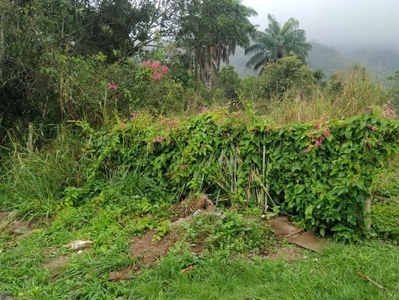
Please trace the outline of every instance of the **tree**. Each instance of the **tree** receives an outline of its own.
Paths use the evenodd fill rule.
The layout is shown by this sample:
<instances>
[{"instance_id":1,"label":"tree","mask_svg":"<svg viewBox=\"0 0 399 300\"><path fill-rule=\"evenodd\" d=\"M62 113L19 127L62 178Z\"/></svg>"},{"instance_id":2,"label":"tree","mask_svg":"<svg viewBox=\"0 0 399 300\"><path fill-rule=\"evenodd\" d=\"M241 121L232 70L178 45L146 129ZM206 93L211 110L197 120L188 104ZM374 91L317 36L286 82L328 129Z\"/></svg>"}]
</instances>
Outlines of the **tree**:
<instances>
[{"instance_id":1,"label":"tree","mask_svg":"<svg viewBox=\"0 0 399 300\"><path fill-rule=\"evenodd\" d=\"M106 55L108 64L134 55L153 42L156 37L173 38L179 26L178 21L184 0L13 0L0 0L0 128L11 128L17 123L27 124L34 121L41 124L48 123L56 124L70 115L65 113L65 103L60 99L67 99L69 104L75 101L65 92L66 83L71 84L70 77L90 66L94 56L104 57L100 52ZM77 67L74 62L82 62L82 68ZM76 67L79 72L67 73ZM81 114L79 110L75 115ZM72 88L77 89L77 84ZM58 82L54 83L56 77Z\"/></svg>"},{"instance_id":2,"label":"tree","mask_svg":"<svg viewBox=\"0 0 399 300\"><path fill-rule=\"evenodd\" d=\"M271 99L276 96L282 100L286 92L293 91L300 94L305 94L310 91L313 86L317 84L317 80L314 75L314 74L296 55L292 54L279 59L276 63L266 65L265 70L258 78L262 97Z\"/></svg>"},{"instance_id":3,"label":"tree","mask_svg":"<svg viewBox=\"0 0 399 300\"><path fill-rule=\"evenodd\" d=\"M81 23L78 29L72 32L73 40L73 45L72 50L74 54L92 55L101 51L109 57L111 61L122 57L132 56L154 42L159 35L164 39L172 39L176 34L179 27L178 20L182 10L183 0L142 0L138 1L124 0L115 0L111 1L103 0L88 1L82 0L69 1L75 2L74 22Z\"/></svg>"},{"instance_id":4,"label":"tree","mask_svg":"<svg viewBox=\"0 0 399 300\"><path fill-rule=\"evenodd\" d=\"M304 62L308 52L311 48L311 44L306 41L306 33L303 29L298 29L299 23L296 19L290 18L282 27L275 17L269 14L268 16L269 24L268 28L266 28L264 32L258 31L252 34L252 38L255 43L247 48L246 47L245 54L255 54L248 60L247 67L253 67L255 71L261 68L261 72L268 63L274 62L288 55L292 52L300 59Z\"/></svg>"},{"instance_id":5,"label":"tree","mask_svg":"<svg viewBox=\"0 0 399 300\"><path fill-rule=\"evenodd\" d=\"M217 82L218 86L222 91L223 93L223 98L230 100L237 99L238 96L237 93L239 89L241 81L237 72L236 72L234 67L230 65L231 66L224 66L218 74Z\"/></svg>"},{"instance_id":6,"label":"tree","mask_svg":"<svg viewBox=\"0 0 399 300\"><path fill-rule=\"evenodd\" d=\"M196 79L204 81L207 92L211 91L211 85L213 73L220 71L221 62L228 62L229 55L233 55L237 46L247 47L250 42L250 34L255 32L255 28L247 18L257 13L255 11L241 4L240 0L190 0L187 4L185 13L180 20L181 28L177 39L179 44L186 48L193 56L194 71Z\"/></svg>"}]
</instances>

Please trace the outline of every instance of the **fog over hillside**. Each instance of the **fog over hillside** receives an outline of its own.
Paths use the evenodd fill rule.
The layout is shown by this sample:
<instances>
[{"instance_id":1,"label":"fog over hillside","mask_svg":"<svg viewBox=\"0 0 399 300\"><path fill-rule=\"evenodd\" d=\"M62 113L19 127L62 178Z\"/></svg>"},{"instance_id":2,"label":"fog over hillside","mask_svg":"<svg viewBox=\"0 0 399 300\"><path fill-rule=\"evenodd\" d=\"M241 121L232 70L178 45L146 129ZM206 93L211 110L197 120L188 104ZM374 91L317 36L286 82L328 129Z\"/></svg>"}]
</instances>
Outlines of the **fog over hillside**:
<instances>
[{"instance_id":1,"label":"fog over hillside","mask_svg":"<svg viewBox=\"0 0 399 300\"><path fill-rule=\"evenodd\" d=\"M251 18L252 22L258 26L258 30L263 31L268 25L267 15L272 13L282 24L292 17L298 20L301 28L306 31L308 40L312 43L313 47L309 54L307 61L309 66L313 69L322 68L328 77L332 73L348 68L353 64L365 65L375 78L384 79L399 69L399 36L396 24L399 11L399 1L387 0L378 1L374 0L277 0L260 1L256 0L242 0L243 4L251 7L258 12L258 16ZM244 49L238 49L236 55L230 58L231 63L235 66L241 77L252 74L251 70L246 69L245 65L250 56L244 56Z\"/></svg>"},{"instance_id":2,"label":"fog over hillside","mask_svg":"<svg viewBox=\"0 0 399 300\"><path fill-rule=\"evenodd\" d=\"M302 29L306 30L307 34L309 40L314 40L320 43L347 50L355 49L360 47L369 46L380 46L399 49L398 27L399 1L391 0L280 0L269 0L265 1L253 0L243 0L242 3L255 9L258 13L258 17L251 18L252 23L259 25L259 30L264 30L268 25L267 14L270 13L283 23L291 17L298 20Z\"/></svg>"}]
</instances>

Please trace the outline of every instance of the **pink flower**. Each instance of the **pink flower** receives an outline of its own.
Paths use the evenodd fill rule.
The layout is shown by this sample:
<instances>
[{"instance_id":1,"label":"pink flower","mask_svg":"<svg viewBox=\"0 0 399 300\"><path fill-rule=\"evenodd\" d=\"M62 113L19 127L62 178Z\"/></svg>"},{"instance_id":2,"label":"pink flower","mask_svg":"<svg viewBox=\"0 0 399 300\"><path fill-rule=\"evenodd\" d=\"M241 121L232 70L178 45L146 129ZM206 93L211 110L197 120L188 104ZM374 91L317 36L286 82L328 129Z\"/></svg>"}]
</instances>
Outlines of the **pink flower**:
<instances>
[{"instance_id":1,"label":"pink flower","mask_svg":"<svg viewBox=\"0 0 399 300\"><path fill-rule=\"evenodd\" d=\"M322 139L315 139L313 142L316 147L318 147L322 145Z\"/></svg>"},{"instance_id":2,"label":"pink flower","mask_svg":"<svg viewBox=\"0 0 399 300\"><path fill-rule=\"evenodd\" d=\"M181 164L180 169L184 171L187 170L187 165L182 165Z\"/></svg>"},{"instance_id":3,"label":"pink flower","mask_svg":"<svg viewBox=\"0 0 399 300\"><path fill-rule=\"evenodd\" d=\"M163 74L156 72L154 72L153 76L152 74L152 79L155 80L159 80L163 78Z\"/></svg>"},{"instance_id":4,"label":"pink flower","mask_svg":"<svg viewBox=\"0 0 399 300\"><path fill-rule=\"evenodd\" d=\"M390 102L389 102L383 106L382 113L384 117L389 118L395 118L397 117L397 113L396 113L394 108Z\"/></svg>"},{"instance_id":5,"label":"pink flower","mask_svg":"<svg viewBox=\"0 0 399 300\"><path fill-rule=\"evenodd\" d=\"M113 83L108 83L107 88L109 90L113 90L117 91L118 89L117 85Z\"/></svg>"},{"instance_id":6,"label":"pink flower","mask_svg":"<svg viewBox=\"0 0 399 300\"><path fill-rule=\"evenodd\" d=\"M204 114L205 113L209 112L209 109L206 107L202 107L201 112L202 113Z\"/></svg>"},{"instance_id":7,"label":"pink flower","mask_svg":"<svg viewBox=\"0 0 399 300\"><path fill-rule=\"evenodd\" d=\"M160 67L160 71L164 74L168 72L169 72L169 68L165 65L161 65Z\"/></svg>"},{"instance_id":8,"label":"pink flower","mask_svg":"<svg viewBox=\"0 0 399 300\"><path fill-rule=\"evenodd\" d=\"M157 61L155 63L154 61L151 65L151 67L153 70L157 70L161 65L161 63Z\"/></svg>"},{"instance_id":9,"label":"pink flower","mask_svg":"<svg viewBox=\"0 0 399 300\"><path fill-rule=\"evenodd\" d=\"M143 67L147 67L151 66L151 61L149 60L144 61L141 65Z\"/></svg>"},{"instance_id":10,"label":"pink flower","mask_svg":"<svg viewBox=\"0 0 399 300\"><path fill-rule=\"evenodd\" d=\"M323 134L325 138L326 137L327 137L331 135L331 131L330 128L326 128Z\"/></svg>"},{"instance_id":11,"label":"pink flower","mask_svg":"<svg viewBox=\"0 0 399 300\"><path fill-rule=\"evenodd\" d=\"M176 120L172 120L169 122L169 126L173 128L177 126L178 125L178 121Z\"/></svg>"}]
</instances>

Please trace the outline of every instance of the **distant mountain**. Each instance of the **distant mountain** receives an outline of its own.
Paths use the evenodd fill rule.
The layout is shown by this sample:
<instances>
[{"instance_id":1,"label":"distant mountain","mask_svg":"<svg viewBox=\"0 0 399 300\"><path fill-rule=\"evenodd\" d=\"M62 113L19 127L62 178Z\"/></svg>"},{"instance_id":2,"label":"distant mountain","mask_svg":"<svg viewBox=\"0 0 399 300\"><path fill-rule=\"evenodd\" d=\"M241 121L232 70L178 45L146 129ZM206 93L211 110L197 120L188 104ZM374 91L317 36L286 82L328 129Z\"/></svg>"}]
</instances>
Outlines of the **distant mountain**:
<instances>
[{"instance_id":1,"label":"distant mountain","mask_svg":"<svg viewBox=\"0 0 399 300\"><path fill-rule=\"evenodd\" d=\"M392 74L399 70L399 49L370 46L350 51L346 53L347 57L352 61L359 63L368 67L370 72L374 74L378 77L385 79L387 76Z\"/></svg>"},{"instance_id":2,"label":"distant mountain","mask_svg":"<svg viewBox=\"0 0 399 300\"><path fill-rule=\"evenodd\" d=\"M348 69L352 64L358 64L366 67L373 78L384 81L386 77L392 74L397 70L399 70L399 49L372 46L366 47L352 48L351 50L343 49L338 49L312 41L312 49L309 53L307 61L311 69L323 69L328 78L328 76L335 72Z\"/></svg>"},{"instance_id":3,"label":"distant mountain","mask_svg":"<svg viewBox=\"0 0 399 300\"><path fill-rule=\"evenodd\" d=\"M386 48L380 47L371 47L352 48L352 50L343 49L339 49L312 41L312 48L308 55L307 62L311 70L322 69L326 75L327 79L335 72L346 70L353 64L359 64L365 66L372 77L381 80L385 80L387 76L391 75L397 70L399 70L399 49ZM230 57L230 64L234 66L240 77L245 77L248 75L257 75L252 70L245 67L250 56L245 56L243 48L237 48L235 55Z\"/></svg>"},{"instance_id":4,"label":"distant mountain","mask_svg":"<svg viewBox=\"0 0 399 300\"><path fill-rule=\"evenodd\" d=\"M312 41L312 48L309 52L309 54L307 58L307 62L309 66L312 70L318 69L322 69L328 78L334 73L338 71L347 69L352 63L350 61L346 56L338 51L332 47L325 45Z\"/></svg>"}]
</instances>

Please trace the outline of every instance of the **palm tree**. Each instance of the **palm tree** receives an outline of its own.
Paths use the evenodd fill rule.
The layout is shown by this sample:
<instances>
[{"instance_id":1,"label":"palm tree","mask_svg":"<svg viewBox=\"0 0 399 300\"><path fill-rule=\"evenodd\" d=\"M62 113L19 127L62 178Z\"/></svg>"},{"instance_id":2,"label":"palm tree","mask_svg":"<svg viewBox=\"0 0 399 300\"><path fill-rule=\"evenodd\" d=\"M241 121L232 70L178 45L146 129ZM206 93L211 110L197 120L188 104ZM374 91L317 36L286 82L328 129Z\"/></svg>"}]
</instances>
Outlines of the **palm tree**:
<instances>
[{"instance_id":1,"label":"palm tree","mask_svg":"<svg viewBox=\"0 0 399 300\"><path fill-rule=\"evenodd\" d=\"M211 90L213 76L220 70L221 62L228 63L229 56L234 55L236 46L247 47L250 43L250 36L255 30L255 26L250 22L249 17L256 15L256 11L241 4L241 0L191 0L188 9L187 14L182 17L181 22L181 28L179 36L180 43L193 52L194 56L194 71L196 78L203 80L207 92Z\"/></svg>"},{"instance_id":2,"label":"palm tree","mask_svg":"<svg viewBox=\"0 0 399 300\"><path fill-rule=\"evenodd\" d=\"M249 60L247 63L248 68L253 67L255 71L261 68L261 72L266 65L271 62L275 62L279 59L293 52L304 62L309 50L311 49L311 44L306 41L306 33L303 29L298 29L299 23L296 19L290 18L282 27L275 17L269 14L268 16L269 24L268 28L266 28L264 32L257 31L252 35L252 39L256 43L246 48L245 53L246 55L255 53Z\"/></svg>"}]
</instances>

